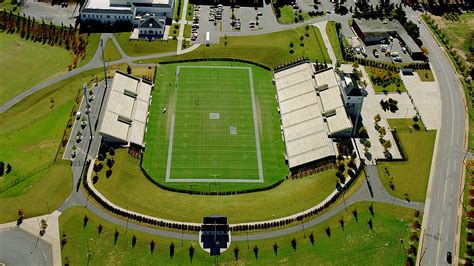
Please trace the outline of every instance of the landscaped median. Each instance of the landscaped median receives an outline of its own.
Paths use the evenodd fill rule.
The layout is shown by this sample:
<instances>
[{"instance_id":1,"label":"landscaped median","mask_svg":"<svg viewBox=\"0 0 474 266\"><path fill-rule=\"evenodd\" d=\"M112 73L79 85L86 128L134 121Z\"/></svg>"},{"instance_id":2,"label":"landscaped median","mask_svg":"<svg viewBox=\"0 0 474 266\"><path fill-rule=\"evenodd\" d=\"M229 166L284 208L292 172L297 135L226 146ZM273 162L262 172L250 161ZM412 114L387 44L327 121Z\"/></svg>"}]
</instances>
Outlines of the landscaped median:
<instances>
[{"instance_id":1,"label":"landscaped median","mask_svg":"<svg viewBox=\"0 0 474 266\"><path fill-rule=\"evenodd\" d=\"M325 63L331 63L327 50L322 39L321 34L318 28L313 26L308 26L267 34L248 36L231 36L221 37L218 44L212 44L208 47L201 46L191 52L182 55L145 60L141 63L153 63L189 59L219 58L242 59L258 63L272 68L298 58L305 57L314 62Z\"/></svg>"},{"instance_id":2,"label":"landscaped median","mask_svg":"<svg viewBox=\"0 0 474 266\"><path fill-rule=\"evenodd\" d=\"M130 56L141 56L148 55L157 54L176 51L177 47L177 40L157 40L153 41L137 40L129 40L130 33L126 32L127 33L115 33L114 35L121 48L123 49L124 53Z\"/></svg>"},{"instance_id":3,"label":"landscaped median","mask_svg":"<svg viewBox=\"0 0 474 266\"><path fill-rule=\"evenodd\" d=\"M421 217L415 218L414 211L397 206L391 207L387 204L373 203L361 202L348 207L348 212L341 211L332 218L320 224L286 236L261 240L249 240L233 241L228 250L219 256L219 262L223 264L253 264L257 265L282 264L297 264L303 261L319 264L331 263L337 265L355 264L400 265L406 262L405 248L408 252L413 252L412 243L416 248L419 232L414 225L421 223ZM75 207L64 212L59 218L62 247L62 261L71 265L87 264L88 260L99 265L110 263L119 264L180 264L211 265L215 259L199 248L198 240L174 239L149 234L118 226L102 219L83 207Z\"/></svg>"},{"instance_id":4,"label":"landscaped median","mask_svg":"<svg viewBox=\"0 0 474 266\"><path fill-rule=\"evenodd\" d=\"M436 130L426 130L420 122L416 122L419 126L419 131L412 127L414 123L412 119L406 119L389 119L388 121L390 128L395 129L399 138L400 144L407 157L407 161L378 161L379 174L384 185L388 192L394 196L412 201L421 202L425 201L433 154L434 145L436 137Z\"/></svg>"}]
</instances>

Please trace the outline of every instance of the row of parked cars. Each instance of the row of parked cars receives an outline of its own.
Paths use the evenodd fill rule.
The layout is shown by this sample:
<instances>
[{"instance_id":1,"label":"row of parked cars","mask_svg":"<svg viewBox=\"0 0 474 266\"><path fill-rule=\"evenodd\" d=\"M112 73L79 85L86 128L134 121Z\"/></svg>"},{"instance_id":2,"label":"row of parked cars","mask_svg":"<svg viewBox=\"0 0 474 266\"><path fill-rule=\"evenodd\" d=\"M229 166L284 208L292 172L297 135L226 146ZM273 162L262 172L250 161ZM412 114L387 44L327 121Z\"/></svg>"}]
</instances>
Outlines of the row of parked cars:
<instances>
[{"instance_id":1,"label":"row of parked cars","mask_svg":"<svg viewBox=\"0 0 474 266\"><path fill-rule=\"evenodd\" d=\"M196 5L195 7L194 5L193 17L193 21L191 33L190 40L192 41L196 41L198 36L199 24L199 16L200 6Z\"/></svg>"},{"instance_id":2,"label":"row of parked cars","mask_svg":"<svg viewBox=\"0 0 474 266\"><path fill-rule=\"evenodd\" d=\"M224 5L220 4L214 7L211 7L209 13L209 21L211 21L222 20L223 6Z\"/></svg>"}]
</instances>

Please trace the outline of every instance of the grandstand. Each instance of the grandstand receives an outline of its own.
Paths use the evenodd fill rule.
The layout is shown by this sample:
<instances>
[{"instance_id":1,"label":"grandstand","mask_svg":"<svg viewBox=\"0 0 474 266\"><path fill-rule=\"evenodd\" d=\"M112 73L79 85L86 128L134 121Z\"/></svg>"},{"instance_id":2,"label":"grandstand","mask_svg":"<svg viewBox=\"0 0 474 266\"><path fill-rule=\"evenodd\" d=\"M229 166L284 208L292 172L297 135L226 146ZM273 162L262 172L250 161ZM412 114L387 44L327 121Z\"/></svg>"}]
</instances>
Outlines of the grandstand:
<instances>
[{"instance_id":1,"label":"grandstand","mask_svg":"<svg viewBox=\"0 0 474 266\"><path fill-rule=\"evenodd\" d=\"M316 71L314 65L308 62L301 62L293 66L274 72L274 80L276 87L284 141L286 145L286 157L290 169L300 168L321 160L335 158L337 154L336 146L331 138L349 136L352 128L352 124L346 113L337 79L332 68Z\"/></svg>"},{"instance_id":2,"label":"grandstand","mask_svg":"<svg viewBox=\"0 0 474 266\"><path fill-rule=\"evenodd\" d=\"M126 146L133 144L144 147L144 136L148 114L148 108L150 100L150 96L153 85L140 79L125 74L118 71L116 71L112 84L106 96L106 105L102 115L99 132L102 136L104 141Z\"/></svg>"}]
</instances>

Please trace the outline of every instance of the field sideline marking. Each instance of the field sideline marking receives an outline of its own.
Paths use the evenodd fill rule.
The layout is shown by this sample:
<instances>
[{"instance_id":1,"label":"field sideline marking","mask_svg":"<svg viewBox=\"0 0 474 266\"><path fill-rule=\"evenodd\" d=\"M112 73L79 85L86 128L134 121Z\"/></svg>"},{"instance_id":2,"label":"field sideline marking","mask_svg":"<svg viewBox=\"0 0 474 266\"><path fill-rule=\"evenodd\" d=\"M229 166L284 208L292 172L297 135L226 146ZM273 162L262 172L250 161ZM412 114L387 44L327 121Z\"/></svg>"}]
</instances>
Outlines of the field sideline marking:
<instances>
[{"instance_id":1,"label":"field sideline marking","mask_svg":"<svg viewBox=\"0 0 474 266\"><path fill-rule=\"evenodd\" d=\"M175 89L176 95L175 102L173 108L173 113L171 121L171 126L169 143L167 164L166 171L166 182L224 182L247 183L260 183L264 182L263 173L262 161L261 157L260 142L259 134L257 113L256 106L256 102L254 92L252 68L248 67L219 66L177 66L176 71L176 82L175 80L176 91ZM259 179L213 179L212 178L202 179L185 178L175 179L170 178L172 155L173 138L174 134L175 115L177 103L178 83L180 71L181 68L213 68L217 69L221 68L226 69L239 69L248 70L248 74L250 85L251 96L253 116L254 124L256 147L258 168Z\"/></svg>"}]
</instances>

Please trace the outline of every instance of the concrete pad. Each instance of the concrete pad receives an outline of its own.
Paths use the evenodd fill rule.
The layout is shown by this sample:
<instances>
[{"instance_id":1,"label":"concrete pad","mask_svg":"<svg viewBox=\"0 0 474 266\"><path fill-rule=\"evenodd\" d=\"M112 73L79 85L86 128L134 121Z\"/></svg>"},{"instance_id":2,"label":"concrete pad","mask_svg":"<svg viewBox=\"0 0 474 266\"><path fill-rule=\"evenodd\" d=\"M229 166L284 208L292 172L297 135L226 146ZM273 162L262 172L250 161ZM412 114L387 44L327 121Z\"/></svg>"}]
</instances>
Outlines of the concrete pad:
<instances>
[{"instance_id":1,"label":"concrete pad","mask_svg":"<svg viewBox=\"0 0 474 266\"><path fill-rule=\"evenodd\" d=\"M48 245L52 255L52 259L48 259L46 265L62 265L61 258L60 240L59 233L59 224L58 219L61 214L59 211L54 211L52 214L26 219L23 222L18 228L16 225L16 221L0 225L0 252L2 249L1 246L7 244L1 244L2 239L1 234L5 231L12 231L8 234L10 239L17 239L22 243L26 243L25 248L30 247L29 253L34 247L35 243L31 246L29 243L29 238L25 238L23 233L25 232L31 236L36 240L40 230L39 223L42 219L46 220L48 224L45 235L43 235L40 239ZM20 265L36 265L36 263L30 264L21 264ZM2 253L0 253L0 262L2 262ZM44 251L44 255L49 252ZM24 241L20 239L26 239ZM21 252L25 252L20 250Z\"/></svg>"},{"instance_id":2,"label":"concrete pad","mask_svg":"<svg viewBox=\"0 0 474 266\"><path fill-rule=\"evenodd\" d=\"M427 129L439 129L441 124L441 99L440 90L438 82L422 82L417 73L415 71L412 75L400 75L404 84L407 89L408 93L413 101L413 103L416 107L424 124Z\"/></svg>"}]
</instances>

